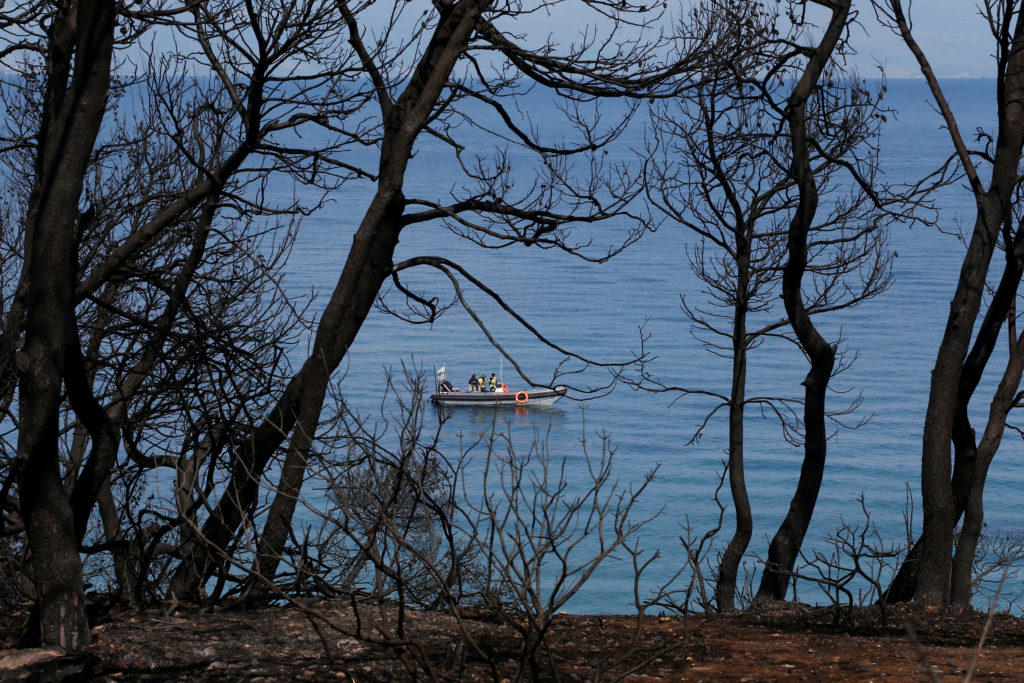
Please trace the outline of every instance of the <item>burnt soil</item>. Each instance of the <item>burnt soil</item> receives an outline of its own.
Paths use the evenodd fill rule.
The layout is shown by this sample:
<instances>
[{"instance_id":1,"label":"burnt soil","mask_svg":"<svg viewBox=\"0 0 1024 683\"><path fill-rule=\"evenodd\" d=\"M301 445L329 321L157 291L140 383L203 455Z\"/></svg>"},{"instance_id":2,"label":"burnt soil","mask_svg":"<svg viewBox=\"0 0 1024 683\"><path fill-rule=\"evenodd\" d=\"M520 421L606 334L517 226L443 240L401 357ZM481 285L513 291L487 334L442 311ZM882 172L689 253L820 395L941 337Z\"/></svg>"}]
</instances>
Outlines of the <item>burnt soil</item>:
<instances>
[{"instance_id":1,"label":"burnt soil","mask_svg":"<svg viewBox=\"0 0 1024 683\"><path fill-rule=\"evenodd\" d=\"M109 608L96 619L92 644L85 654L61 657L57 652L14 650L18 633L28 614L22 607L0 613L0 679L45 680L410 680L421 656L439 678L469 680L515 679L519 640L514 630L488 613L466 613L461 628L450 615L421 612L409 613L404 649L367 642L381 639L376 624L393 623L396 613L392 606L361 606L360 623L366 641L351 637L357 625L348 602L319 602L304 605L236 611L175 606L159 609ZM908 607L891 608L883 615L874 608L857 608L837 614L833 609L780 603L730 615L644 618L640 631L635 616L558 615L541 661L542 679L712 680L846 679L863 680L962 680L970 670L976 680L1024 678L1024 619L995 614L982 647L977 646L988 615L955 616Z\"/></svg>"}]
</instances>

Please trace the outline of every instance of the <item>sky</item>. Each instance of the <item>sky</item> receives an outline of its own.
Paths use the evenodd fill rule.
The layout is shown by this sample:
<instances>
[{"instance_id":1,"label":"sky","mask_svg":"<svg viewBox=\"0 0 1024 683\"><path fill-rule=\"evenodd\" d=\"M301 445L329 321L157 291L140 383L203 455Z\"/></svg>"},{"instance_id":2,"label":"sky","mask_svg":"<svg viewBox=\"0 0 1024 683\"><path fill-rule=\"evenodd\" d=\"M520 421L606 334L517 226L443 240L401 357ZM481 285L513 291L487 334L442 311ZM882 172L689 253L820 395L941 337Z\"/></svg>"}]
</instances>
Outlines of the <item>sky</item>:
<instances>
[{"instance_id":1,"label":"sky","mask_svg":"<svg viewBox=\"0 0 1024 683\"><path fill-rule=\"evenodd\" d=\"M979 14L976 3L971 0L919 0L911 5L912 31L939 78L967 78L992 77L994 69L992 37L985 22ZM869 3L865 0L854 0L854 7L859 9L860 28L851 36L858 53L855 63L865 75L870 75L875 63L883 64L888 78L921 78L917 63L899 37L877 23Z\"/></svg>"},{"instance_id":2,"label":"sky","mask_svg":"<svg viewBox=\"0 0 1024 683\"><path fill-rule=\"evenodd\" d=\"M992 77L994 70L992 55L993 41L985 21L978 12L977 0L904 0L904 8L908 8L914 36L923 49L937 76L941 78L977 78ZM857 16L857 23L851 35L851 43L857 53L851 61L865 77L878 76L877 64L883 65L887 78L922 78L916 61L899 36L877 22L870 0L853 0L853 9ZM594 13L581 11L578 2L547 4L547 10L516 18L517 27L529 36L540 38L549 35L560 43L573 39L595 21ZM670 13L663 16L664 26L670 26L676 17L701 0L677 0L677 4L665 3ZM807 15L817 26L824 26L828 17L828 10L812 6ZM655 7L663 1L656 0Z\"/></svg>"},{"instance_id":3,"label":"sky","mask_svg":"<svg viewBox=\"0 0 1024 683\"><path fill-rule=\"evenodd\" d=\"M989 78L993 76L992 38L978 10L977 0L904 0L905 6L909 3L914 36L925 52L936 74L941 78ZM870 0L853 0L853 7L858 19L850 40L857 53L851 61L865 77L878 76L877 65L882 65L888 78L922 78L917 63L900 38L877 22ZM596 14L581 11L576 1L545 5L548 9L517 18L515 29L529 37L540 39L550 35L559 43L573 40L594 23ZM370 6L362 18L366 29L372 33L385 25L392 3L385 1ZM405 0L413 5L407 16L420 17L418 4L430 8L430 0ZM815 8L812 15L818 25L823 26L827 18L827 10ZM700 0L677 0L676 15ZM667 25L671 23L671 13L663 16ZM666 0L665 7L673 8Z\"/></svg>"}]
</instances>

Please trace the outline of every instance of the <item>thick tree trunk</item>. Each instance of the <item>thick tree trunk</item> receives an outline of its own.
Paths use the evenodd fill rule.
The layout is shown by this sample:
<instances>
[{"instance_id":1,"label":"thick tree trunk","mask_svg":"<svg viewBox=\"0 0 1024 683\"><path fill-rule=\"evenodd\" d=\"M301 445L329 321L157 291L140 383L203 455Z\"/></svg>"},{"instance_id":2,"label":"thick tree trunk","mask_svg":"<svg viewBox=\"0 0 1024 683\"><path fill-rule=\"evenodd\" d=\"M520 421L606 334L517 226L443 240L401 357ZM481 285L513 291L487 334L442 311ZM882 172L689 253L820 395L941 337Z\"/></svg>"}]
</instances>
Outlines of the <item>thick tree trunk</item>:
<instances>
[{"instance_id":1,"label":"thick tree trunk","mask_svg":"<svg viewBox=\"0 0 1024 683\"><path fill-rule=\"evenodd\" d=\"M975 196L977 207L976 221L964 258L932 374L922 442L922 502L924 514L916 598L925 604L945 605L949 597L953 536L957 516L951 477L950 444L957 413L961 373L977 318L992 255L1000 227L1012 219L1011 196L1017 181L1024 130L1024 20L1019 13L1009 12L999 18L1005 23L996 30L998 60L997 89L998 127L989 188L984 190L968 150L929 63L913 37L899 1L892 0L893 16L905 42L916 58L934 96Z\"/></svg>"},{"instance_id":2,"label":"thick tree trunk","mask_svg":"<svg viewBox=\"0 0 1024 683\"><path fill-rule=\"evenodd\" d=\"M38 634L26 633L27 639L69 650L83 648L90 640L73 512L61 484L58 452L59 412L69 339L73 339L76 231L84 174L103 119L108 95L115 15L113 3L103 0L83 0L55 15L48 32L47 79L34 182L26 218L26 254L27 286L24 348L16 355L19 369L19 494L37 592L33 625L38 627Z\"/></svg>"},{"instance_id":3,"label":"thick tree trunk","mask_svg":"<svg viewBox=\"0 0 1024 683\"><path fill-rule=\"evenodd\" d=\"M461 57L482 13L491 0L462 0L446 9L405 89L395 102L381 102L386 130L381 143L379 187L356 233L344 268L319 324L313 352L285 390L275 409L236 455L229 485L199 535L203 544L184 549L184 558L172 580L171 592L184 597L197 593L216 569L216 554L227 548L242 521L255 510L260 490L259 484L268 463L290 434L292 439L282 471L283 479L267 522L269 535L260 542L265 581L271 581L284 546L304 472L308 449L313 440L329 378L348 351L385 280L390 276L405 204L402 188L406 168L415 140L429 120L457 60Z\"/></svg>"},{"instance_id":4,"label":"thick tree trunk","mask_svg":"<svg viewBox=\"0 0 1024 683\"><path fill-rule=\"evenodd\" d=\"M34 381L27 381L23 376L19 407L23 412L19 445L24 457L19 479L19 494L37 592L33 623L39 633L27 633L25 641L74 651L90 643L90 632L85 612L84 589L70 506L62 490L59 473L56 435L59 431L56 406L59 399L59 391L50 391L48 384L59 382L58 368L52 365L45 367L33 369ZM30 348L26 343L26 355L31 359L38 359L38 344ZM34 418L26 418L30 411L36 411Z\"/></svg>"},{"instance_id":5,"label":"thick tree trunk","mask_svg":"<svg viewBox=\"0 0 1024 683\"><path fill-rule=\"evenodd\" d=\"M265 592L268 583L274 579L291 530L293 516L305 477L306 466L330 377L330 372L323 372L307 385L307 398L293 434L288 452L284 461L279 482L259 541L254 579L250 587L257 595Z\"/></svg>"},{"instance_id":6,"label":"thick tree trunk","mask_svg":"<svg viewBox=\"0 0 1024 683\"><path fill-rule=\"evenodd\" d=\"M975 434L968 417L966 402L961 402L957 410L957 417L953 423L952 437L954 452L954 460L951 487L954 503L954 528L964 513L971 495L971 484L975 469L977 450ZM923 549L922 537L918 536L910 548L907 554L880 600L884 604L893 604L912 601L916 596Z\"/></svg>"},{"instance_id":7,"label":"thick tree trunk","mask_svg":"<svg viewBox=\"0 0 1024 683\"><path fill-rule=\"evenodd\" d=\"M959 410L958 402L967 348L974 330L990 262L999 229L1012 219L1011 196L1017 180L1024 130L1024 17L1011 7L996 17L993 34L996 39L998 128L989 189L985 190L970 153L929 62L913 36L900 0L889 0L887 8L906 45L916 59L941 113L977 204L976 221L964 258L932 374L922 442L922 501L924 512L920 557L914 559L914 571L900 572L907 575L918 574L915 599L927 604L945 605L949 596L953 533L958 518L950 469L950 443Z\"/></svg>"},{"instance_id":8,"label":"thick tree trunk","mask_svg":"<svg viewBox=\"0 0 1024 683\"><path fill-rule=\"evenodd\" d=\"M391 271L393 253L398 241L398 220L404 207L404 198L399 194L390 200L391 206L379 220L387 226L376 228L378 238L370 254L359 253L353 263L363 263L358 279L342 275L335 292L337 297L351 302L349 306L332 308L324 314L312 354L301 371L304 378L296 423L292 430L291 442L282 467L282 472L259 543L258 580L268 582L273 580L290 531L292 518L305 476L306 462L315 434L331 374L355 339L381 287ZM348 291L353 280L357 284ZM370 215L377 214L372 206Z\"/></svg>"},{"instance_id":9,"label":"thick tree trunk","mask_svg":"<svg viewBox=\"0 0 1024 683\"><path fill-rule=\"evenodd\" d=\"M922 537L920 535L910 547L907 554L880 600L884 604L893 604L913 601L916 595L921 566L923 547ZM958 455L955 459L952 480L952 487L954 498L954 527L964 513L970 494L970 483L974 468L976 448L972 431L969 441L962 441L963 452L958 450ZM967 454L961 456L960 451Z\"/></svg>"},{"instance_id":10,"label":"thick tree trunk","mask_svg":"<svg viewBox=\"0 0 1024 683\"><path fill-rule=\"evenodd\" d=\"M784 303L792 329L810 361L811 367L803 383L805 387L804 421L805 425L804 456L799 481L787 514L771 543L757 595L759 599L784 599L793 567L812 517L823 475L827 451L827 432L825 422L825 398L835 359L835 350L817 331L803 303L801 287L807 264L808 237L818 207L818 191L814 180L807 137L806 105L845 28L849 12L849 1L833 4L830 22L789 99L786 115L789 123L792 149L791 175L799 190L799 202L789 226L787 245L788 259L783 271L782 290Z\"/></svg>"},{"instance_id":11,"label":"thick tree trunk","mask_svg":"<svg viewBox=\"0 0 1024 683\"><path fill-rule=\"evenodd\" d=\"M985 210L979 212L978 223L961 271L960 281L951 304L945 332L933 367L924 428L922 458L922 488L923 522L921 558L916 598L927 604L943 605L947 602L954 528L956 519L951 479L950 448L953 424L957 413L957 392L960 381L960 373L980 304L981 294L995 238L995 229L986 228L985 223L1000 224L997 206L994 211L989 201Z\"/></svg>"},{"instance_id":12,"label":"thick tree trunk","mask_svg":"<svg viewBox=\"0 0 1024 683\"><path fill-rule=\"evenodd\" d=\"M963 515L972 495L977 456L976 436L969 419L968 407L997 342L1003 322L1011 311L1024 270L1024 231L1018 231L1007 258L1003 273L979 329L974 342L961 370L955 418L952 427L952 441L954 457L951 486L954 503L954 528ZM885 604L911 601L916 593L923 545L920 536L911 548L882 598Z\"/></svg>"},{"instance_id":13,"label":"thick tree trunk","mask_svg":"<svg viewBox=\"0 0 1024 683\"><path fill-rule=\"evenodd\" d=\"M814 511L823 476L827 453L825 417L825 397L834 362L834 349L818 336L825 348L824 352L817 356L812 356L812 366L805 380L805 405L804 409L805 431L804 458L796 490L792 498L787 514L771 542L757 595L757 599L785 599L792 571Z\"/></svg>"},{"instance_id":14,"label":"thick tree trunk","mask_svg":"<svg viewBox=\"0 0 1024 683\"><path fill-rule=\"evenodd\" d=\"M170 590L181 599L194 597L214 572L218 563L217 553L228 547L238 527L255 506L259 495L261 477L274 453L293 430L312 436L315 432L329 375L343 359L370 310L383 283L390 274L392 258L399 237L394 214L404 208L404 197L397 191L385 200L378 193L354 239L348 259L332 296L321 318L313 351L298 373L288 384L270 418L254 434L250 442L235 455L229 487L197 535L201 543L184 549L186 555L176 571ZM305 454L292 452L291 461L286 461L283 473L296 478L296 466L304 468ZM295 426L300 415L316 415L311 424ZM280 520L282 507L278 506L277 516Z\"/></svg>"},{"instance_id":15,"label":"thick tree trunk","mask_svg":"<svg viewBox=\"0 0 1024 683\"><path fill-rule=\"evenodd\" d=\"M989 467L998 449L1005 429L1007 416L1016 401L1024 367L1024 344L1018 339L1013 341L1006 367L991 403L985 431L978 446L974 472L971 478L971 488L964 515L964 521L952 563L950 598L951 607L959 611L969 609L971 600L972 576L974 561L983 523L983 493Z\"/></svg>"},{"instance_id":16,"label":"thick tree trunk","mask_svg":"<svg viewBox=\"0 0 1024 683\"><path fill-rule=\"evenodd\" d=\"M922 501L924 514L922 536L922 547L916 599L926 604L943 605L948 601L954 530L957 517L951 475L950 446L959 407L957 401L961 379L961 372L979 309L984 283L1002 216L1001 202L990 193L982 200L973 236L962 266L959 282L951 304L947 324L932 373L928 405L924 426L922 458Z\"/></svg>"},{"instance_id":17,"label":"thick tree trunk","mask_svg":"<svg viewBox=\"0 0 1024 683\"><path fill-rule=\"evenodd\" d=\"M745 483L744 470L744 420L747 350L746 327L747 305L745 296L740 295L734 307L733 328L733 350L732 381L729 411L729 444L728 467L731 495L735 509L736 527L733 535L721 558L716 582L715 595L716 607L721 612L733 611L735 607L735 593L739 567L750 541L753 526L752 513ZM749 279L749 245L744 238L738 246L738 290L745 293Z\"/></svg>"}]
</instances>

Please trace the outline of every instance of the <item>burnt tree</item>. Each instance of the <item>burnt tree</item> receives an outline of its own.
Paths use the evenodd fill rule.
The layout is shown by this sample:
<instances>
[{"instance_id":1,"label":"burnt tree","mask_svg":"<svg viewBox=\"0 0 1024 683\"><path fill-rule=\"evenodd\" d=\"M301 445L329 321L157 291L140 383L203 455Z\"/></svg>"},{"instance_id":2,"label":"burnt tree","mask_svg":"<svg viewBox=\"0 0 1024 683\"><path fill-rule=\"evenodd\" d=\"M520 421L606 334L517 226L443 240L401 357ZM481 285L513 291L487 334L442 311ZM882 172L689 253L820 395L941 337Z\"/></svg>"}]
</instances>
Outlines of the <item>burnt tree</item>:
<instances>
[{"instance_id":1,"label":"burnt tree","mask_svg":"<svg viewBox=\"0 0 1024 683\"><path fill-rule=\"evenodd\" d=\"M75 329L75 290L78 278L76 239L92 216L80 211L79 202L90 157L102 123L110 84L116 11L111 1L61 3L50 17L46 35L45 82L36 144L33 182L24 219L25 257L18 289L24 292L18 324L24 328L24 338L13 359L18 371L18 494L38 595L35 610L38 632L29 635L48 645L76 651L90 642L73 508L63 491L58 450L59 414L63 384L73 398L81 388L69 377L80 356Z\"/></svg>"},{"instance_id":2,"label":"burnt tree","mask_svg":"<svg viewBox=\"0 0 1024 683\"><path fill-rule=\"evenodd\" d=\"M950 137L953 152L975 201L976 217L969 235L965 235L966 248L932 374L922 442L922 498L924 517L922 533L886 594L887 601L915 599L930 605L947 605L952 599L959 610L969 606L970 575L980 517L985 473L994 451L982 457L968 414L969 405L1014 302L1024 266L1020 245L1024 239L1014 211L1019 189L1019 167L1024 139L1024 15L1020 2L982 2L981 9L995 43L997 130L995 135L980 134L983 150L970 149L924 52L914 37L909 19L901 0L874 1L877 16L898 34L917 61ZM997 446L1005 425L1005 393L1011 391L1014 359L1012 353L993 402L984 438L987 450ZM1001 242L1007 253L1003 271L979 324L993 254ZM963 550L957 545L956 571L953 560L955 527L968 508L972 510ZM988 166L991 174L986 186L978 165Z\"/></svg>"},{"instance_id":3,"label":"burnt tree","mask_svg":"<svg viewBox=\"0 0 1024 683\"><path fill-rule=\"evenodd\" d=\"M811 317L852 307L885 291L891 282L886 227L905 210L890 188L877 183L876 137L883 112L881 92L837 68L827 71L827 84L812 80L799 112L812 140L806 145L809 179L794 172L790 117L794 102L786 93L821 56L812 48L793 48L806 38L809 26L788 26L778 14L754 7L739 9L724 4L720 10L737 51L726 67L704 81L684 99L655 111L648 196L670 221L685 227L699 239L688 258L709 303L683 298L683 308L695 338L712 353L730 360L732 380L728 393L662 383L645 373L638 384L647 389L713 399L714 404L693 438L700 438L713 415L728 408L728 475L737 524L719 564L715 595L718 610L734 609L737 573L753 532L753 513L748 499L744 474L745 408L752 405L779 419L785 440L806 450L802 476L789 515L771 548L760 597L785 593L789 570L803 540L821 481L826 437L858 403L825 409L828 381L846 365L836 360L834 345L824 342ZM747 376L754 348L776 341L800 347L814 363L802 397L780 394L748 395ZM816 212L816 196L805 198L807 181L830 200L826 211ZM841 42L846 12L826 29L826 40Z\"/></svg>"},{"instance_id":4,"label":"burnt tree","mask_svg":"<svg viewBox=\"0 0 1024 683\"><path fill-rule=\"evenodd\" d=\"M787 101L784 117L789 127L792 155L790 174L797 188L799 200L789 224L787 239L787 258L782 277L782 297L792 330L809 362L810 368L804 380L804 457L798 482L787 514L770 544L758 593L759 598L784 599L790 580L790 575L812 517L823 476L827 451L826 401L828 387L836 362L836 347L825 340L808 314L802 290L803 278L808 266L809 241L819 202L818 189L815 181L809 138L807 108L810 100L847 26L850 10L849 0L819 3L831 10L831 16L820 41L808 54L807 63Z\"/></svg>"},{"instance_id":5,"label":"burnt tree","mask_svg":"<svg viewBox=\"0 0 1024 683\"><path fill-rule=\"evenodd\" d=\"M433 297L408 291L399 280L399 272L418 265L439 269L457 288L457 278L500 298L465 270L441 257L421 257L392 262L400 232L423 222L444 220L457 235L486 246L524 245L565 250L591 260L605 260L642 233L644 224L628 208L640 189L636 175L600 160L600 151L623 131L620 123L603 130L579 112L580 105L601 97L641 98L650 95L662 81L693 69L710 47L698 36L689 36L683 57L667 62L654 57L660 45L631 41L588 41L561 54L555 44L529 49L503 26L512 25L523 10L480 0L464 0L438 6L419 26L425 47L417 54L408 42L407 65L397 64L387 43L369 43L364 10L339 1L336 5L360 70L373 87L377 121L365 137L378 151L376 168L366 170L375 190L358 226L344 267L317 328L312 352L269 410L266 419L240 442L226 490L196 535L204 541L188 548L170 589L178 595L194 595L218 568L217 549L228 548L259 502L262 474L282 447L285 457L258 543L257 575L272 578L281 558L318 429L329 382L388 280L432 321L439 310ZM404 195L409 159L424 134L450 144L468 180L467 189L447 202ZM577 146L551 145L511 111L521 80L541 85L562 96L582 139ZM491 164L466 160L457 138L456 120L517 144L537 155L540 170L532 187L516 197L513 170L502 152ZM588 240L574 237L572 229L615 217L629 217L637 227L618 246L598 255L586 255ZM627 4L611 10L596 2L591 9L611 21L611 28L625 22L642 29L648 20L630 20L647 10ZM492 130L459 108L466 103L482 104L496 116L497 128ZM482 66L476 54L500 55L504 62L491 72ZM571 158L585 158L573 170Z\"/></svg>"}]
</instances>

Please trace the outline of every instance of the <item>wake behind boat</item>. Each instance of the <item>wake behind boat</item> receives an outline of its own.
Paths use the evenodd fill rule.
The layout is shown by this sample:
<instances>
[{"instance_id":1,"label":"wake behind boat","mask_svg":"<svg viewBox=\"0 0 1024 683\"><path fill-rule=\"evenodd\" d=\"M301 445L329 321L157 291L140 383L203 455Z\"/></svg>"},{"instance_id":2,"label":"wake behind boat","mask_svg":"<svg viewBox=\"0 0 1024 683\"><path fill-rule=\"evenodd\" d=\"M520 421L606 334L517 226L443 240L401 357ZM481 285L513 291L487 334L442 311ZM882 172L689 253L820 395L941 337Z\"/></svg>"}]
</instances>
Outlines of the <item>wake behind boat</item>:
<instances>
[{"instance_id":1,"label":"wake behind boat","mask_svg":"<svg viewBox=\"0 0 1024 683\"><path fill-rule=\"evenodd\" d=\"M450 406L530 406L539 407L552 405L567 392L567 387L559 385L553 388L544 388L524 390L512 390L499 380L492 389L487 387L481 376L481 389L474 387L469 390L463 390L452 385L445 376L445 367L439 369L437 390L430 397L431 402L439 405Z\"/></svg>"}]
</instances>

